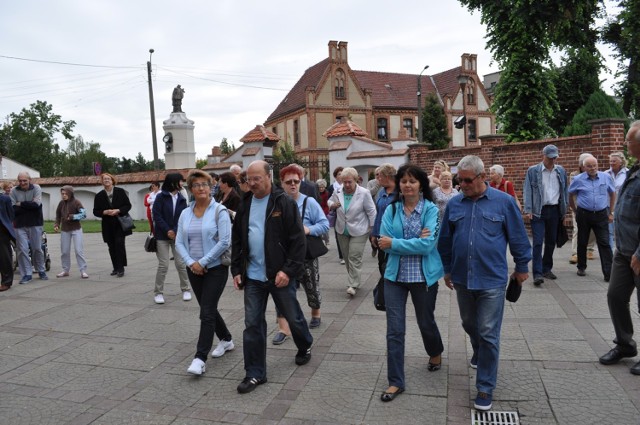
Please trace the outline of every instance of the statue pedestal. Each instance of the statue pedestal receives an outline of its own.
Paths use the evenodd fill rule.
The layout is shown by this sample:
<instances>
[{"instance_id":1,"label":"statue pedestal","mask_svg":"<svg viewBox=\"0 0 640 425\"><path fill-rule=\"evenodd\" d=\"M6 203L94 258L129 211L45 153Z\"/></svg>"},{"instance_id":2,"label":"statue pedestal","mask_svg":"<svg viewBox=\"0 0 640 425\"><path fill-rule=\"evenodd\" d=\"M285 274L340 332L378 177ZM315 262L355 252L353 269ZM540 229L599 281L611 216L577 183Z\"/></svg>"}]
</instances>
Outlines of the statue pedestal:
<instances>
[{"instance_id":1,"label":"statue pedestal","mask_svg":"<svg viewBox=\"0 0 640 425\"><path fill-rule=\"evenodd\" d=\"M173 141L171 151L168 152L165 143L165 169L195 168L196 156L194 138L194 121L188 119L184 112L172 112L168 120L163 121L163 127L165 135L171 132Z\"/></svg>"}]
</instances>

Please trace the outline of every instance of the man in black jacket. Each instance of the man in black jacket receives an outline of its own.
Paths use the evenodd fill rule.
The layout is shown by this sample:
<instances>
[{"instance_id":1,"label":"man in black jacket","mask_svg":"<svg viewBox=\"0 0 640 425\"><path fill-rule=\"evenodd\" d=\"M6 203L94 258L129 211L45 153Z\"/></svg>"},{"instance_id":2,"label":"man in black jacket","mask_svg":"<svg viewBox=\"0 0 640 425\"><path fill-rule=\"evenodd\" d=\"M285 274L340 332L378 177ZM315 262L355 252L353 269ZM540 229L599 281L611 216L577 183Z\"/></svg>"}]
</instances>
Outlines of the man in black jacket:
<instances>
[{"instance_id":1,"label":"man in black jacket","mask_svg":"<svg viewBox=\"0 0 640 425\"><path fill-rule=\"evenodd\" d=\"M283 313L290 326L293 339L298 349L295 359L296 365L305 365L310 359L313 339L296 296L295 278L302 273L306 241L301 218L296 204L283 190L272 185L268 164L263 161L254 161L248 167L247 176L250 192L246 193L235 217L232 237L233 255L231 269L235 288L244 290L245 318L245 329L243 333L243 351L246 376L237 389L239 393L248 393L267 381L266 372L266 342L267 332L265 314L268 297L271 295L279 311Z\"/></svg>"}]
</instances>

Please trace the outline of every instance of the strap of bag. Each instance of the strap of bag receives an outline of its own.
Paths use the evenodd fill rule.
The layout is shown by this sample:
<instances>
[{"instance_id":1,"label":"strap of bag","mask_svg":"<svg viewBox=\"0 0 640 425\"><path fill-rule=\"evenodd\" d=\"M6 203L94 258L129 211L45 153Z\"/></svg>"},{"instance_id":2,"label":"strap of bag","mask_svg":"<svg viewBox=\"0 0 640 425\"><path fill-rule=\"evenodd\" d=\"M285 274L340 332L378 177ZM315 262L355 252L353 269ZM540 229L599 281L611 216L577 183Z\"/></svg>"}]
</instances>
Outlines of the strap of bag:
<instances>
[{"instance_id":1,"label":"strap of bag","mask_svg":"<svg viewBox=\"0 0 640 425\"><path fill-rule=\"evenodd\" d=\"M303 201L303 205L301 217L303 221L304 219L305 212L306 206L306 202L307 204L308 195Z\"/></svg>"}]
</instances>

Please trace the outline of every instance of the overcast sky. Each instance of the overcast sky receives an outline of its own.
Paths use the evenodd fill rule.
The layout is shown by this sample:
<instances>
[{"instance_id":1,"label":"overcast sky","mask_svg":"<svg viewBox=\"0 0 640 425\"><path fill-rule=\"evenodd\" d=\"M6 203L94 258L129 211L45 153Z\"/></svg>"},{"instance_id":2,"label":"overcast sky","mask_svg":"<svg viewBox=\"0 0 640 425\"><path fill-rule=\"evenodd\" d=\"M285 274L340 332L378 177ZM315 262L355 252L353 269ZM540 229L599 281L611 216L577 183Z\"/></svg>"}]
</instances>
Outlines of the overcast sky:
<instances>
[{"instance_id":1,"label":"overcast sky","mask_svg":"<svg viewBox=\"0 0 640 425\"><path fill-rule=\"evenodd\" d=\"M195 124L196 156L203 159L225 137L239 147L239 139L258 124L262 124L306 69L326 58L329 40L347 41L351 69L416 74L429 64L428 74L434 74L459 65L462 52L478 54L478 75L499 71L485 47L485 30L478 12L471 14L455 0L435 1L325 0L321 2L273 0L154 1L109 0L4 1L0 19L0 118L19 111L37 100L47 101L63 119L77 121L75 133L83 136L84 140L98 142L108 156L134 158L139 151L150 161L153 157L146 64L150 48L154 49L152 60L156 126L159 141L163 134L162 123L171 113L171 92L178 83L186 90L182 109ZM604 90L611 93L612 75L602 74ZM159 142L158 153L163 158L164 146ZM63 139L58 141L63 149L68 147Z\"/></svg>"}]
</instances>

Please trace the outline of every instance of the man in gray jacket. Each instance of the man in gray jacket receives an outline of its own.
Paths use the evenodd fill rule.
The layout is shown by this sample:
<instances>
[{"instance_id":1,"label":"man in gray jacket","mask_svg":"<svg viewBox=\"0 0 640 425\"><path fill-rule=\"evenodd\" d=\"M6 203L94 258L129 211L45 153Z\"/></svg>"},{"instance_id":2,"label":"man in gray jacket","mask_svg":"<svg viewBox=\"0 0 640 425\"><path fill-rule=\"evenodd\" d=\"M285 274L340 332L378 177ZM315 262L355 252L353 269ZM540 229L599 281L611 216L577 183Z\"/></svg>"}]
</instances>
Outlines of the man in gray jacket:
<instances>
[{"instance_id":1,"label":"man in gray jacket","mask_svg":"<svg viewBox=\"0 0 640 425\"><path fill-rule=\"evenodd\" d=\"M614 213L616 250L614 255L609 286L607 295L608 305L616 336L614 340L615 347L599 359L601 364L610 365L617 363L623 358L637 356L637 346L633 338L633 325L630 310L630 300L634 289L640 289L640 201L640 175L638 162L628 171L626 180L620 189ZM640 160L640 121L634 121L626 136L626 143L629 155ZM640 361L631 367L630 372L635 375L640 375Z\"/></svg>"},{"instance_id":2,"label":"man in gray jacket","mask_svg":"<svg viewBox=\"0 0 640 425\"><path fill-rule=\"evenodd\" d=\"M45 263L42 248L43 217L42 208L42 191L39 185L31 183L31 178L28 172L20 172L18 176L18 185L12 189L10 195L15 213L16 243L18 258L18 264L21 276L20 285L32 281L32 264L29 254L29 248L33 257L33 264L41 280L48 280L45 270Z\"/></svg>"}]
</instances>

